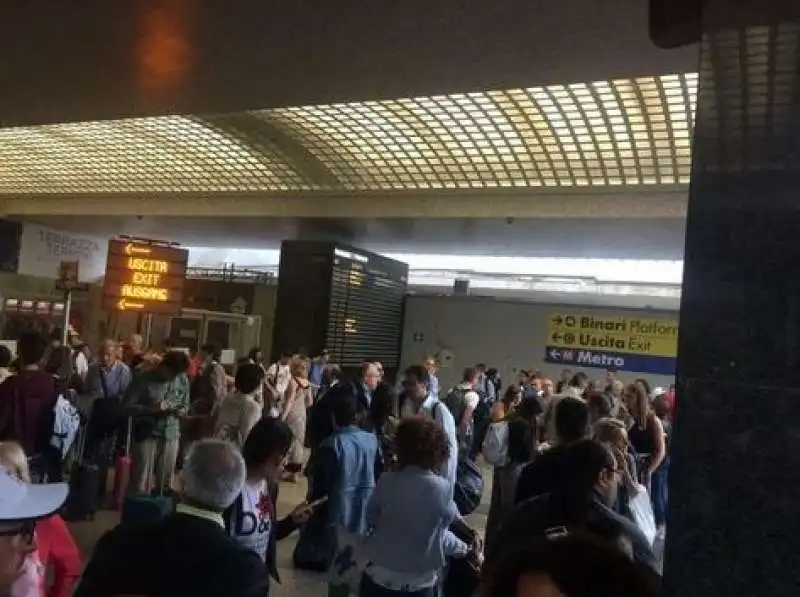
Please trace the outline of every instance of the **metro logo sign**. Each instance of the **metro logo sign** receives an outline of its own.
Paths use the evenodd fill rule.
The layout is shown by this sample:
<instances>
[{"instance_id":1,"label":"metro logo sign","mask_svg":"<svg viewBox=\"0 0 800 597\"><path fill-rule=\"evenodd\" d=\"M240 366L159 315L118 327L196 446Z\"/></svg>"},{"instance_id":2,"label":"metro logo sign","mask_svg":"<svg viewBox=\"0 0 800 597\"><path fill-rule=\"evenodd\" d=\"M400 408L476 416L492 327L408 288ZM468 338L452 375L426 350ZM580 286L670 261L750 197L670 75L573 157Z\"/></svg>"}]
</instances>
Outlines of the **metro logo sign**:
<instances>
[{"instance_id":1,"label":"metro logo sign","mask_svg":"<svg viewBox=\"0 0 800 597\"><path fill-rule=\"evenodd\" d=\"M119 240L110 240L109 244L103 301L104 308L109 310L167 314L175 315L180 313L182 302L182 295L188 260L188 250L154 243Z\"/></svg>"}]
</instances>

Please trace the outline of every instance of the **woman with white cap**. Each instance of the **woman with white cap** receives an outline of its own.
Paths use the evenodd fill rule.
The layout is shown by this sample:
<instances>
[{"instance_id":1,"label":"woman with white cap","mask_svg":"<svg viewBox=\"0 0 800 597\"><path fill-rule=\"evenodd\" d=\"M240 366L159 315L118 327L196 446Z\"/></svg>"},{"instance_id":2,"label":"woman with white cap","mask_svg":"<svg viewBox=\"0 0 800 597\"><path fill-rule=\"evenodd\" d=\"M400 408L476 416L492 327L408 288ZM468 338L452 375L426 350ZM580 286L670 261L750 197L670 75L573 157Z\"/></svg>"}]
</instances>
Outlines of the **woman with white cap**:
<instances>
[{"instance_id":1,"label":"woman with white cap","mask_svg":"<svg viewBox=\"0 0 800 597\"><path fill-rule=\"evenodd\" d=\"M68 492L68 487L65 483L34 485L22 481L4 466L0 467L0 594L10 594L15 582L24 575L26 558L37 549L34 532L37 521L44 519L54 514L65 502Z\"/></svg>"},{"instance_id":2,"label":"woman with white cap","mask_svg":"<svg viewBox=\"0 0 800 597\"><path fill-rule=\"evenodd\" d=\"M27 556L23 566L23 576L12 585L10 597L69 597L81 573L81 559L79 550L64 520L57 513L37 521L32 543L36 544L36 550ZM20 445L15 442L0 442L0 466L23 483L29 483L31 479L27 458ZM48 568L53 572L48 575Z\"/></svg>"}]
</instances>

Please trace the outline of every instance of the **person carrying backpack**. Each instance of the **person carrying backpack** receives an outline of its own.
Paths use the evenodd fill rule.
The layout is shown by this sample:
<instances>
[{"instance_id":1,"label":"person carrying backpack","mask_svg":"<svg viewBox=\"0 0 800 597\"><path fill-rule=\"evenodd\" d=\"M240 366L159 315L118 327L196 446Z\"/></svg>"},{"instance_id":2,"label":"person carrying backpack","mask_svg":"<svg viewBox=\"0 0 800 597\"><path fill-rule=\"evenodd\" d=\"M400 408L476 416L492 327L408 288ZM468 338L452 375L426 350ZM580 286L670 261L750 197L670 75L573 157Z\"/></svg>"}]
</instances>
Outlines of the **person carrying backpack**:
<instances>
[{"instance_id":1,"label":"person carrying backpack","mask_svg":"<svg viewBox=\"0 0 800 597\"><path fill-rule=\"evenodd\" d=\"M464 370L462 383L450 390L445 399L445 404L455 420L459 449L459 453L471 452L473 445L473 438L475 429L473 416L481 401L479 394L475 389L478 377L476 368L469 367Z\"/></svg>"}]
</instances>

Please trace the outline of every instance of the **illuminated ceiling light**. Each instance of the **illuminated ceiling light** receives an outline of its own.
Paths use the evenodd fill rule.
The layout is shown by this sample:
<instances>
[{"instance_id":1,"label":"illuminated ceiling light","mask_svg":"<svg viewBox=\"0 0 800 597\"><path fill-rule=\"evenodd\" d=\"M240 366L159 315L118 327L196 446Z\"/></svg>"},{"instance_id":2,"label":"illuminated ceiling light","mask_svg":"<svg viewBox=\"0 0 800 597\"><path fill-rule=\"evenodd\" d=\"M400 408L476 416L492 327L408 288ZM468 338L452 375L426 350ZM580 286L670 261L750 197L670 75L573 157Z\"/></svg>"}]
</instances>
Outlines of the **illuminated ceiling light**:
<instances>
[{"instance_id":1,"label":"illuminated ceiling light","mask_svg":"<svg viewBox=\"0 0 800 597\"><path fill-rule=\"evenodd\" d=\"M492 188L512 186L595 186L687 183L692 167L684 140L690 137L697 78L681 74L616 81L416 98L360 104L339 104L260 111L258 115L297 139L350 190L381 190L385 188ZM396 142L377 136L364 136L364 125L353 118L348 111L359 105L370 114L370 123ZM320 134L321 117L331 124L325 133ZM632 164L624 169L624 155L632 158ZM375 180L388 182L374 187Z\"/></svg>"},{"instance_id":2,"label":"illuminated ceiling light","mask_svg":"<svg viewBox=\"0 0 800 597\"><path fill-rule=\"evenodd\" d=\"M359 191L565 187L591 187L686 184L691 172L690 146L697 92L697 75L689 73L621 80L343 104L290 107L203 118L161 117L0 129L0 194L175 193L204 192Z\"/></svg>"}]
</instances>

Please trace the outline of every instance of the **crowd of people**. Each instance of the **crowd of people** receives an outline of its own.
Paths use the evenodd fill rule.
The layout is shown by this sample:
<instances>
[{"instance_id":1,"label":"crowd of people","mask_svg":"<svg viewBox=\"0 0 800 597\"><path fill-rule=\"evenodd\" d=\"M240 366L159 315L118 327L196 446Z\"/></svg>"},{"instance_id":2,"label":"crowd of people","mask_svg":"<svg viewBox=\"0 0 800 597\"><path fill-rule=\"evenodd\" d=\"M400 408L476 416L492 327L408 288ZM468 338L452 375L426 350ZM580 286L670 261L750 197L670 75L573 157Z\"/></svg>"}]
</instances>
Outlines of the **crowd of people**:
<instances>
[{"instance_id":1,"label":"crowd of people","mask_svg":"<svg viewBox=\"0 0 800 597\"><path fill-rule=\"evenodd\" d=\"M313 360L289 350L269 365L256 347L231 370L221 366L219 348L205 344L193 358L168 344L157 352L144 350L140 337L104 342L80 371L75 366L74 349L29 333L19 339L17 363L0 361L9 373L0 385L0 595L66 597L73 589L76 597L214 595L263 597L279 579L276 542L298 531L293 560L296 567L327 572L329 596L396 597L543 595L659 595L660 564L652 549L656 533L665 533L669 426L675 395L651 390L644 379L624 385L611 370L601 382L591 383L585 374L566 371L557 385L537 372L525 372L505 389L496 369L480 365L465 370L461 384L441 389L434 357L389 380L380 361L367 358L358 376L346 376L324 350ZM80 555L60 514L90 513L120 491L128 497L120 502L123 523L102 536L79 581ZM65 397L82 405L72 450L55 440L57 401ZM125 508L143 495L169 500L174 506L154 520L126 518ZM307 478L307 498L282 519L276 513L280 482L294 483ZM485 465L491 465L492 495L485 537L466 518L480 503ZM90 466L99 480L88 504L77 468ZM122 455L131 460L125 486L110 471ZM650 505L653 530L641 521L642 495ZM52 583L45 580L48 566L58 571ZM67 469L70 486L60 482ZM585 574L573 573L577 561Z\"/></svg>"}]
</instances>

